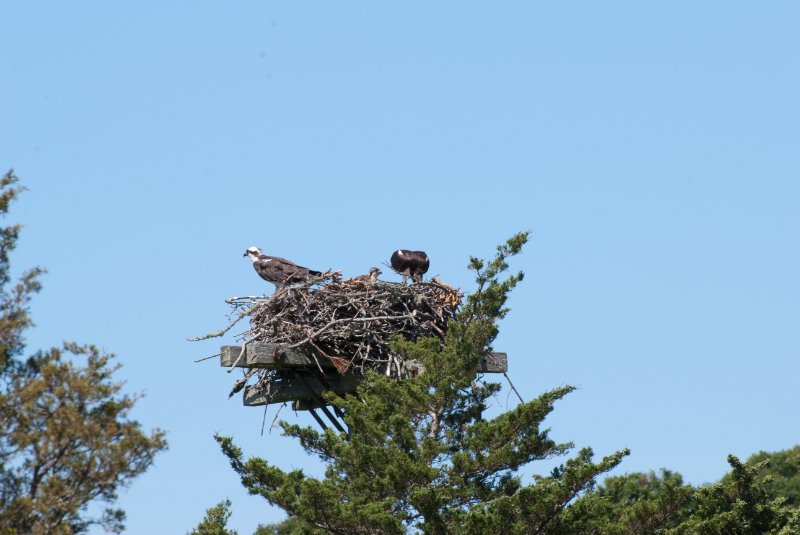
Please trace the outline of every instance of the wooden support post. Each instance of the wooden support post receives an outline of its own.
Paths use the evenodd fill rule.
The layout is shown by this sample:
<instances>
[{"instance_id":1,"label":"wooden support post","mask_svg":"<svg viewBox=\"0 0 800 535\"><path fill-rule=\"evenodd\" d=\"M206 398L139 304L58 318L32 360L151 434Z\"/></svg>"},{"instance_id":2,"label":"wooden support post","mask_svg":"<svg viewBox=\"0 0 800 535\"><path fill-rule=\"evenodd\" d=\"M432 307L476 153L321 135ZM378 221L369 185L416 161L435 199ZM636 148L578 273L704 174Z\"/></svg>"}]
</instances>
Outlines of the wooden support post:
<instances>
[{"instance_id":1,"label":"wooden support post","mask_svg":"<svg viewBox=\"0 0 800 535\"><path fill-rule=\"evenodd\" d=\"M317 394L311 388L306 377L298 373L294 373L295 377L299 379L304 384L315 401L320 404L320 408L338 431L345 433L345 430L336 418L327 407L324 400ZM322 385L330 388L330 385Z\"/></svg>"},{"instance_id":2,"label":"wooden support post","mask_svg":"<svg viewBox=\"0 0 800 535\"><path fill-rule=\"evenodd\" d=\"M319 416L314 408L309 408L308 410L323 430L323 431L328 429L327 425L325 423Z\"/></svg>"}]
</instances>

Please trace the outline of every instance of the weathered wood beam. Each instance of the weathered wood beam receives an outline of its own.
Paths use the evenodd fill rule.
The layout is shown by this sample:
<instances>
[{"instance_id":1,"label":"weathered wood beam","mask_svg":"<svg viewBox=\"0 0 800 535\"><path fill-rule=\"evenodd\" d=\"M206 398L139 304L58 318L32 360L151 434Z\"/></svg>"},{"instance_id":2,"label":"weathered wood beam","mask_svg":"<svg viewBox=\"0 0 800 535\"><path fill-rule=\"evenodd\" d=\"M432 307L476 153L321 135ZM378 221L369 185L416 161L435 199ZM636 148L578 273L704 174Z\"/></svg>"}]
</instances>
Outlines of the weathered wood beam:
<instances>
[{"instance_id":1,"label":"weathered wood beam","mask_svg":"<svg viewBox=\"0 0 800 535\"><path fill-rule=\"evenodd\" d=\"M299 411L303 411L310 410L318 408L324 404L315 400L307 399L299 399L293 401L291 406L292 410Z\"/></svg>"},{"instance_id":2,"label":"weathered wood beam","mask_svg":"<svg viewBox=\"0 0 800 535\"><path fill-rule=\"evenodd\" d=\"M316 369L317 365L313 358L296 349L285 350L281 344L259 343L253 343L246 346L245 354L239 359L241 352L241 346L222 346L220 350L220 365L224 367L231 367L235 362L237 367L252 368L289 369L299 370L311 368ZM494 352L480 359L476 370L481 373L503 373L508 371L507 354L500 352ZM333 364L327 359L323 357L318 359L320 366L334 370Z\"/></svg>"},{"instance_id":3,"label":"weathered wood beam","mask_svg":"<svg viewBox=\"0 0 800 535\"><path fill-rule=\"evenodd\" d=\"M251 343L246 346L245 353L240 360L241 346L222 346L220 350L220 365L224 367L232 367L236 362L236 367L255 368L288 369L302 369L311 366L316 368L316 364L313 358L296 349L285 349L281 344L261 343ZM332 364L326 359L320 359L320 365L333 368Z\"/></svg>"},{"instance_id":4,"label":"weathered wood beam","mask_svg":"<svg viewBox=\"0 0 800 535\"><path fill-rule=\"evenodd\" d=\"M324 405L319 402L323 392L330 390L338 394L353 393L363 379L361 375L351 374L340 375L334 369L324 375L316 373L277 372L282 374L287 373L278 380L271 382L266 391L255 385L244 387L243 404L247 406L256 406L294 401L294 410L307 410L313 407L319 408ZM479 373L489 370L496 370L504 368L507 360L504 352L484 357L478 367Z\"/></svg>"},{"instance_id":5,"label":"weathered wood beam","mask_svg":"<svg viewBox=\"0 0 800 535\"><path fill-rule=\"evenodd\" d=\"M285 349L281 344L253 343L246 346L244 355L241 354L242 346L222 346L220 352L220 365L229 368L236 362L236 367L274 369L288 372L280 381L273 381L266 390L251 385L244 389L243 401L245 406L253 406L294 401L295 410L307 410L313 407L322 407L318 397L325 391L332 390L338 394L353 393L363 377L353 374L339 374L327 358L319 358L319 364L326 372L323 376L319 374L317 362L306 354L296 349ZM508 370L507 353L494 352L481 358L476 367L477 373L502 373ZM419 365L419 374L425 371Z\"/></svg>"},{"instance_id":6,"label":"weathered wood beam","mask_svg":"<svg viewBox=\"0 0 800 535\"><path fill-rule=\"evenodd\" d=\"M477 366L477 371L481 373L503 373L508 371L507 353L501 352L493 352L488 355L481 358Z\"/></svg>"},{"instance_id":7,"label":"weathered wood beam","mask_svg":"<svg viewBox=\"0 0 800 535\"><path fill-rule=\"evenodd\" d=\"M318 396L321 397L322 393L329 390L328 385L334 392L342 394L354 392L356 388L363 378L356 375L342 375L335 372L324 375L325 384L315 375L303 375L304 381L296 377L287 377L279 382L272 382L266 390L254 385L245 387L243 401L245 406L255 406L292 401L302 399L314 399Z\"/></svg>"}]
</instances>

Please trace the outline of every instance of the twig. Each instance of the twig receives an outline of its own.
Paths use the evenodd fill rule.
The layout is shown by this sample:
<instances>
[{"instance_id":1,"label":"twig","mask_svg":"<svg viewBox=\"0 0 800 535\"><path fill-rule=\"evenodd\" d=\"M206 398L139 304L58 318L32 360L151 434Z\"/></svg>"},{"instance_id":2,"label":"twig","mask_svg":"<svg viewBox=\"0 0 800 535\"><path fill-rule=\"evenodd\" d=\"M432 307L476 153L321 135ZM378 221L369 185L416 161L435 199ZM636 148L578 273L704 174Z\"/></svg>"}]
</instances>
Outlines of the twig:
<instances>
[{"instance_id":1,"label":"twig","mask_svg":"<svg viewBox=\"0 0 800 535\"><path fill-rule=\"evenodd\" d=\"M209 356L203 357L194 361L196 363L203 361L208 360L212 358L220 356L220 352Z\"/></svg>"},{"instance_id":2,"label":"twig","mask_svg":"<svg viewBox=\"0 0 800 535\"><path fill-rule=\"evenodd\" d=\"M258 300L265 300L269 298L269 296L238 296L225 299L225 303L232 305L238 304L240 302L246 303L247 302L252 302Z\"/></svg>"},{"instance_id":3,"label":"twig","mask_svg":"<svg viewBox=\"0 0 800 535\"><path fill-rule=\"evenodd\" d=\"M341 318L330 322L326 325L303 340L294 344L287 346L287 349L295 348L315 338L332 326L341 323L346 323L370 321L385 320L389 319L394 320L408 318L412 318L411 313L406 315L398 316L384 316L364 318Z\"/></svg>"},{"instance_id":4,"label":"twig","mask_svg":"<svg viewBox=\"0 0 800 535\"><path fill-rule=\"evenodd\" d=\"M310 341L311 345L318 351L330 360L332 360L330 356L328 355L312 341ZM322 368L319 362L319 361L314 353L312 353L312 356L321 374L325 373Z\"/></svg>"},{"instance_id":5,"label":"twig","mask_svg":"<svg viewBox=\"0 0 800 535\"><path fill-rule=\"evenodd\" d=\"M223 336L226 333L239 321L243 318L248 315L256 309L257 305L255 305L240 313L234 321L230 323L227 327L219 331L207 334L199 337L193 338L188 338L187 341L200 341Z\"/></svg>"},{"instance_id":6,"label":"twig","mask_svg":"<svg viewBox=\"0 0 800 535\"><path fill-rule=\"evenodd\" d=\"M237 365L245 354L247 345L255 339L255 337L247 340L242 344L239 356L237 358L227 371L230 373Z\"/></svg>"},{"instance_id":7,"label":"twig","mask_svg":"<svg viewBox=\"0 0 800 535\"><path fill-rule=\"evenodd\" d=\"M270 433L271 435L271 431L275 426L275 421L277 420L278 416L281 411L286 405L285 401L278 409L271 423L270 429ZM263 422L262 424L262 437L263 435Z\"/></svg>"}]
</instances>

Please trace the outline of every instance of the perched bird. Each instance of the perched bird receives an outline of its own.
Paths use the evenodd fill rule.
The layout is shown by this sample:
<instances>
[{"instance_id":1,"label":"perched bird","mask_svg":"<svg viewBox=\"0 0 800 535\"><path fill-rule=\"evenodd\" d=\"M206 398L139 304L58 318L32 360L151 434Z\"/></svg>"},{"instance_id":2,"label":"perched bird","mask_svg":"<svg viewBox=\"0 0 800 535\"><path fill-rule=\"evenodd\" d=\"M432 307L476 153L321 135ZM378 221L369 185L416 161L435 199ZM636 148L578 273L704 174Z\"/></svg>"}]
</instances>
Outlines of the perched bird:
<instances>
[{"instance_id":1,"label":"perched bird","mask_svg":"<svg viewBox=\"0 0 800 535\"><path fill-rule=\"evenodd\" d=\"M382 273L380 269L376 267L371 267L367 275L369 283L370 282L376 282L378 278L378 276Z\"/></svg>"},{"instance_id":2,"label":"perched bird","mask_svg":"<svg viewBox=\"0 0 800 535\"><path fill-rule=\"evenodd\" d=\"M365 283L373 283L377 281L378 277L382 272L376 267L372 267L367 274L352 278L352 282Z\"/></svg>"},{"instance_id":3,"label":"perched bird","mask_svg":"<svg viewBox=\"0 0 800 535\"><path fill-rule=\"evenodd\" d=\"M312 276L319 275L322 273L298 265L284 258L264 255L260 249L256 247L250 247L245 252L243 256L249 256L252 262L254 268L261 278L276 285L277 288L287 284L304 282Z\"/></svg>"},{"instance_id":4,"label":"perched bird","mask_svg":"<svg viewBox=\"0 0 800 535\"><path fill-rule=\"evenodd\" d=\"M403 284L407 283L407 277L411 277L413 282L421 282L423 274L427 272L429 267L429 259L426 253L422 251L414 251L399 249L392 254L390 261L390 265L395 271L403 276Z\"/></svg>"}]
</instances>

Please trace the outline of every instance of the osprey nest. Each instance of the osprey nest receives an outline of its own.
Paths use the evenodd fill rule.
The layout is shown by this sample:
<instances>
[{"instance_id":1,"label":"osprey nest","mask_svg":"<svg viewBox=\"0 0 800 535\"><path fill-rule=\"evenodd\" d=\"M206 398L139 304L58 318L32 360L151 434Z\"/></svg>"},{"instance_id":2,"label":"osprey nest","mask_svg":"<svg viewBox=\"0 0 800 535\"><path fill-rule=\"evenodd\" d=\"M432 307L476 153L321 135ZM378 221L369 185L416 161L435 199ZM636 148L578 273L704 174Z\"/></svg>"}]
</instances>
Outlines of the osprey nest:
<instances>
[{"instance_id":1,"label":"osprey nest","mask_svg":"<svg viewBox=\"0 0 800 535\"><path fill-rule=\"evenodd\" d=\"M368 368L397 378L407 373L402 359L390 350L389 341L398 334L409 340L430 336L444 338L448 323L461 303L462 293L438 279L409 285L373 280L366 276L343 280L338 272L327 272L298 285L280 288L272 296L235 298L228 300L240 318L249 317L250 327L239 336L245 343L279 343L286 349L300 350L316 361L321 372L322 359L328 359L339 373L361 373Z\"/></svg>"}]
</instances>

